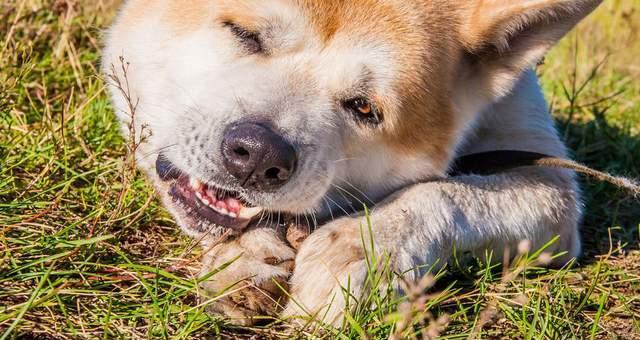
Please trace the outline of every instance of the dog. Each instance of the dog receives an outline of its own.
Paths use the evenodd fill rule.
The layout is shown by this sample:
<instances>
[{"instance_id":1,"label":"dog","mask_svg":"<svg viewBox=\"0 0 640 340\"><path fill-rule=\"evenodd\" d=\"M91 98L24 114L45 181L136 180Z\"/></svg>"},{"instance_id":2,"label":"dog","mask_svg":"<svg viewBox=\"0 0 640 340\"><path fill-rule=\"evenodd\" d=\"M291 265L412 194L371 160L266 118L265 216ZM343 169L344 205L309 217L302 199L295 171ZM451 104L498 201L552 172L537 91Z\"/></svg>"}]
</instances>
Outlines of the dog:
<instances>
[{"instance_id":1,"label":"dog","mask_svg":"<svg viewBox=\"0 0 640 340\"><path fill-rule=\"evenodd\" d=\"M203 283L205 290L218 293L239 282L244 285L213 305L213 311L249 323L258 315L314 316L329 324L340 325L348 300L342 292L347 286L353 298L365 292L368 253L387 254L391 268L417 280L429 268L446 262L455 252L514 254L522 240L535 249L560 236L547 251L561 253L552 264L560 265L580 254L579 224L581 216L580 192L572 171L539 167L524 167L488 174L468 173L451 177L451 167L460 156L514 150L567 158L567 150L557 134L533 68L559 39L599 5L600 0L127 0L106 36L103 63L106 72L123 81L109 88L124 131L151 131L137 150L139 167L149 176L163 202L185 233L202 241L204 273L224 265L225 269ZM283 215L317 229L295 250L279 227ZM290 300L282 299L281 288L289 290ZM370 250L363 240L374 240Z\"/></svg>"}]
</instances>

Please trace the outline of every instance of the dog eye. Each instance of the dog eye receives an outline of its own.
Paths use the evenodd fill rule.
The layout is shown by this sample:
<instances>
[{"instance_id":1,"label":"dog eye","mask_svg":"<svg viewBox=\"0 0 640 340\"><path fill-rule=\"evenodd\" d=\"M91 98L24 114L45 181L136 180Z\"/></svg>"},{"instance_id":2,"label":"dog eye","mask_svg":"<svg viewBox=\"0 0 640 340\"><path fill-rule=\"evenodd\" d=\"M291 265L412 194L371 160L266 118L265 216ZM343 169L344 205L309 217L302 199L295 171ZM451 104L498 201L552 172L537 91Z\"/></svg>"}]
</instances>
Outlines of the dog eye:
<instances>
[{"instance_id":1,"label":"dog eye","mask_svg":"<svg viewBox=\"0 0 640 340\"><path fill-rule=\"evenodd\" d=\"M260 53L264 51L263 46L262 40L258 32L251 31L231 22L225 22L223 25L231 31L236 37L247 51L247 52L251 54L255 54Z\"/></svg>"},{"instance_id":2,"label":"dog eye","mask_svg":"<svg viewBox=\"0 0 640 340\"><path fill-rule=\"evenodd\" d=\"M343 102L343 107L347 110L353 113L356 118L360 121L374 126L378 125L382 123L383 119L382 115L379 109L368 99L359 97L347 100Z\"/></svg>"}]
</instances>

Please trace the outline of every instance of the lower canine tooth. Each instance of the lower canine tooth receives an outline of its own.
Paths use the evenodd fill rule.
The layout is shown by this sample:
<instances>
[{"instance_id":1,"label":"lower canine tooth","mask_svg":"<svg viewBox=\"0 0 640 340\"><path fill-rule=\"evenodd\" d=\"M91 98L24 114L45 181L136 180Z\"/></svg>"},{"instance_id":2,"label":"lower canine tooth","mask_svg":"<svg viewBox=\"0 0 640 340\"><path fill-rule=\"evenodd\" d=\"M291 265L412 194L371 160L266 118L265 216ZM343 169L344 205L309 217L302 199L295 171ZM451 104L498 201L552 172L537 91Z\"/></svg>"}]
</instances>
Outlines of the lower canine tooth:
<instances>
[{"instance_id":1,"label":"lower canine tooth","mask_svg":"<svg viewBox=\"0 0 640 340\"><path fill-rule=\"evenodd\" d=\"M240 210L240 211L238 215L239 218L249 220L261 213L263 209L259 207L253 207L251 208L245 207Z\"/></svg>"},{"instance_id":2,"label":"lower canine tooth","mask_svg":"<svg viewBox=\"0 0 640 340\"><path fill-rule=\"evenodd\" d=\"M195 193L195 194L198 199L204 204L205 204L210 207L212 207L212 205L211 201L208 197L204 197L203 195L198 192Z\"/></svg>"},{"instance_id":3,"label":"lower canine tooth","mask_svg":"<svg viewBox=\"0 0 640 340\"><path fill-rule=\"evenodd\" d=\"M219 213L223 215L227 215L230 213L225 209L217 207L213 207L214 210Z\"/></svg>"},{"instance_id":4,"label":"lower canine tooth","mask_svg":"<svg viewBox=\"0 0 640 340\"><path fill-rule=\"evenodd\" d=\"M195 178L191 177L190 180L190 185L193 189L197 191L201 189L203 185L202 182L201 182Z\"/></svg>"}]
</instances>

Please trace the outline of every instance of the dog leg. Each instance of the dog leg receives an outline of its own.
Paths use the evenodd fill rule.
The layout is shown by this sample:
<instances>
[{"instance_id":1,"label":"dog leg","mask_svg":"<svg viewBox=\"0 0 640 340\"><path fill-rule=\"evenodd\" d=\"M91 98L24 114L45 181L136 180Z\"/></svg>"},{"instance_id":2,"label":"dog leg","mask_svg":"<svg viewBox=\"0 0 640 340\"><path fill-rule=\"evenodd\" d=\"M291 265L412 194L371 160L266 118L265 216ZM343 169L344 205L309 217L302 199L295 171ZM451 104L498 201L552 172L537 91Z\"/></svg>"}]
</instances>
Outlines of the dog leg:
<instances>
[{"instance_id":1,"label":"dog leg","mask_svg":"<svg viewBox=\"0 0 640 340\"><path fill-rule=\"evenodd\" d=\"M409 273L407 279L414 279L424 274L424 269L434 264L446 262L452 255L454 250L481 253L486 249L492 249L501 256L505 248L515 248L521 241L530 240L532 247L540 247L558 234L561 239L548 250L552 252L567 251L565 255L556 260L557 265L579 255L580 245L577 227L580 216L579 193L572 172L538 168L524 168L512 172L489 176L466 176L414 185L394 195L371 211L372 232L370 236L364 217L349 217L337 220L319 229L306 240L297 256L294 274L290 282L292 298L284 312L285 316L314 316L319 320L336 325L340 325L346 301L343 288L348 287L353 298L363 295L367 276L366 250L364 246L371 235L375 242L375 254L389 254L393 271Z\"/></svg>"},{"instance_id":2,"label":"dog leg","mask_svg":"<svg viewBox=\"0 0 640 340\"><path fill-rule=\"evenodd\" d=\"M263 227L250 229L239 236L211 247L204 246L206 252L203 261L204 268L201 275L206 275L214 271L221 270L214 274L206 281L200 285L209 295L222 297L209 308L212 313L227 316L233 322L240 325L251 325L257 321L256 317L274 316L284 307L285 295L283 289L288 289L287 282L293 269L295 252L287 243L284 238L285 233L274 228Z\"/></svg>"}]
</instances>

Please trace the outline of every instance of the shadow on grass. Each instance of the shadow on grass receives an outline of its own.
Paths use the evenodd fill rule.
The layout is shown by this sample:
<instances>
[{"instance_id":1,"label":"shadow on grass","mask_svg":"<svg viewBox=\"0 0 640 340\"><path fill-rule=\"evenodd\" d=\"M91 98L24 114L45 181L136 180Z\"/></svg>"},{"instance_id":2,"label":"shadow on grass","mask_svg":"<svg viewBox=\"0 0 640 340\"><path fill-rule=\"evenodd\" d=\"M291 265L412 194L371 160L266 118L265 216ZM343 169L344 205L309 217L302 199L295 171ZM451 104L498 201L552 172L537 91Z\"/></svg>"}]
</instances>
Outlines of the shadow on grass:
<instances>
[{"instance_id":1,"label":"shadow on grass","mask_svg":"<svg viewBox=\"0 0 640 340\"><path fill-rule=\"evenodd\" d=\"M627 192L607 183L600 182L592 178L581 177L580 182L583 190L584 208L584 217L581 229L583 244L583 256L580 261L581 265L595 262L597 255L607 254L610 250L620 248L628 250L637 250L640 246L640 199ZM558 126L573 154L574 159L593 168L614 174L635 178L640 178L640 136L631 134L631 127L620 127L610 124L605 118L605 112L593 109L594 119L584 123L574 123L558 122Z\"/></svg>"}]
</instances>

